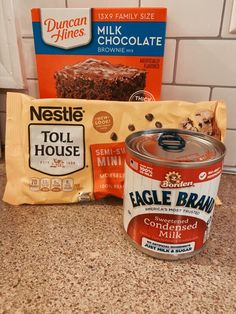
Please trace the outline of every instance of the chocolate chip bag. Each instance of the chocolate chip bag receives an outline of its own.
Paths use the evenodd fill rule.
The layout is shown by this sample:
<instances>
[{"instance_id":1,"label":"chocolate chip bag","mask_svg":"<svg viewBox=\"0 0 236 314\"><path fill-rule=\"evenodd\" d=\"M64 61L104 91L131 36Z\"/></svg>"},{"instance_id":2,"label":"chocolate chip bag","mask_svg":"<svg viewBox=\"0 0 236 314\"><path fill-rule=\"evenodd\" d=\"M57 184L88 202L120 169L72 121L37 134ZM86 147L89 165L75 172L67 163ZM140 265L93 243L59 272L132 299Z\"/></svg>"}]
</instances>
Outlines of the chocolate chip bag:
<instances>
[{"instance_id":1,"label":"chocolate chip bag","mask_svg":"<svg viewBox=\"0 0 236 314\"><path fill-rule=\"evenodd\" d=\"M8 93L7 102L6 151L6 161L7 183L3 200L11 204L41 204L70 203L97 199L111 195L122 198L123 193L124 169L124 158L125 154L124 141L127 136L135 131L154 128L181 128L205 133L223 140L226 128L226 112L224 103L220 101L209 101L196 103L177 101L125 102L94 100L65 99L36 99L20 93Z\"/></svg>"}]
</instances>

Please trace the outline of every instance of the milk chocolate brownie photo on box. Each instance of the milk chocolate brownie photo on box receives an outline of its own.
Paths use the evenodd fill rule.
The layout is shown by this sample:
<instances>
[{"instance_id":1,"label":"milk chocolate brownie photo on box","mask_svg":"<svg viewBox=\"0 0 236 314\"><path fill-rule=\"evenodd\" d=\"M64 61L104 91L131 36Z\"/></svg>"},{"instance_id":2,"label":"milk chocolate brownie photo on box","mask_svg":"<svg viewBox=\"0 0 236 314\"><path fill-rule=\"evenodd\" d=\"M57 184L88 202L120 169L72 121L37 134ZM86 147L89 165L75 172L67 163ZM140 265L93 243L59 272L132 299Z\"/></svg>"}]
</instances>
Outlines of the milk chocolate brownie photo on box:
<instances>
[{"instance_id":1,"label":"milk chocolate brownie photo on box","mask_svg":"<svg viewBox=\"0 0 236 314\"><path fill-rule=\"evenodd\" d=\"M82 62L71 65L67 65L62 69L57 71L54 75L56 82L57 97L62 98L94 99L107 100L113 100L128 101L134 92L144 90L146 83L146 71L136 68L119 64L112 64L105 60L98 60L90 58Z\"/></svg>"}]
</instances>

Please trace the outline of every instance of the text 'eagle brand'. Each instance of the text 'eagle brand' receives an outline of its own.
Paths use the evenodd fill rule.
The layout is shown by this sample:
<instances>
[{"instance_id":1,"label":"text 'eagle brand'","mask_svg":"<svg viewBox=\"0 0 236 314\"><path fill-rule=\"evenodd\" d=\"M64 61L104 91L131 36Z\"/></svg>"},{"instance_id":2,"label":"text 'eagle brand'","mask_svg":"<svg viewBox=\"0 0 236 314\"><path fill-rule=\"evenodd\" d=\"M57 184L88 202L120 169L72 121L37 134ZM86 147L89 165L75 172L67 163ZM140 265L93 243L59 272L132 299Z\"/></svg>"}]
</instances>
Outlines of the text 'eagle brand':
<instances>
[{"instance_id":1,"label":"text 'eagle brand'","mask_svg":"<svg viewBox=\"0 0 236 314\"><path fill-rule=\"evenodd\" d=\"M204 211L210 214L213 209L215 203L214 198L206 195L199 195L196 193L191 193L189 194L185 192L179 192L174 204L171 199L172 195L172 191L143 190L145 191L139 192L140 191L130 192L129 194L133 207L148 205L162 205L179 206L197 209Z\"/></svg>"}]
</instances>

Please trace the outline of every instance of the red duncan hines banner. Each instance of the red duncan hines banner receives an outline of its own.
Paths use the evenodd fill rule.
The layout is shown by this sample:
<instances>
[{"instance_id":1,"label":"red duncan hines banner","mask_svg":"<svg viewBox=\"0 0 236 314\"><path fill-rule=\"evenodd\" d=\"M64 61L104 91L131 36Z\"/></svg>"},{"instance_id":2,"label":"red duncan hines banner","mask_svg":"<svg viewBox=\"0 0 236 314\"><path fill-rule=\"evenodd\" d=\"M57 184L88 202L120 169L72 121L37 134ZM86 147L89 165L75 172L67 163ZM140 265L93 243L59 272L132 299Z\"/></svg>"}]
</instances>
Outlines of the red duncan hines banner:
<instances>
[{"instance_id":1,"label":"red duncan hines banner","mask_svg":"<svg viewBox=\"0 0 236 314\"><path fill-rule=\"evenodd\" d=\"M58 9L39 8L32 10L32 17L35 49L39 84L40 97L44 98L48 97L109 100L128 101L151 101L160 99L166 25L166 8L160 8L68 8Z\"/></svg>"}]
</instances>

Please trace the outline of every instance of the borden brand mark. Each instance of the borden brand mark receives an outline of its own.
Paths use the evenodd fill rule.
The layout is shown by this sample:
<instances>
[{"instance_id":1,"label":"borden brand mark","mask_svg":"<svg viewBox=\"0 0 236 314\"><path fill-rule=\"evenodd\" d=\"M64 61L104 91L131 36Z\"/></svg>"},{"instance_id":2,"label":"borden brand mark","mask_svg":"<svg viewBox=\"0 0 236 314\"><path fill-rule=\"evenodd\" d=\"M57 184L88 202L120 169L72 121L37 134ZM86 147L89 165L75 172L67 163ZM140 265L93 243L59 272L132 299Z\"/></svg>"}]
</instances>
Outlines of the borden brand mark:
<instances>
[{"instance_id":1,"label":"borden brand mark","mask_svg":"<svg viewBox=\"0 0 236 314\"><path fill-rule=\"evenodd\" d=\"M73 121L80 122L83 118L83 108L81 107L68 107L58 106L54 107L50 106L40 106L37 108L33 107L35 106L30 106L30 119L32 122L35 118L40 121L44 120L47 121L53 121L51 120L58 121Z\"/></svg>"},{"instance_id":2,"label":"borden brand mark","mask_svg":"<svg viewBox=\"0 0 236 314\"><path fill-rule=\"evenodd\" d=\"M193 183L192 181L184 182L182 179L181 175L177 172L173 171L174 172L168 172L165 177L165 180L160 183L160 187L164 188L168 187L169 188L178 188L189 187L193 185Z\"/></svg>"}]
</instances>

